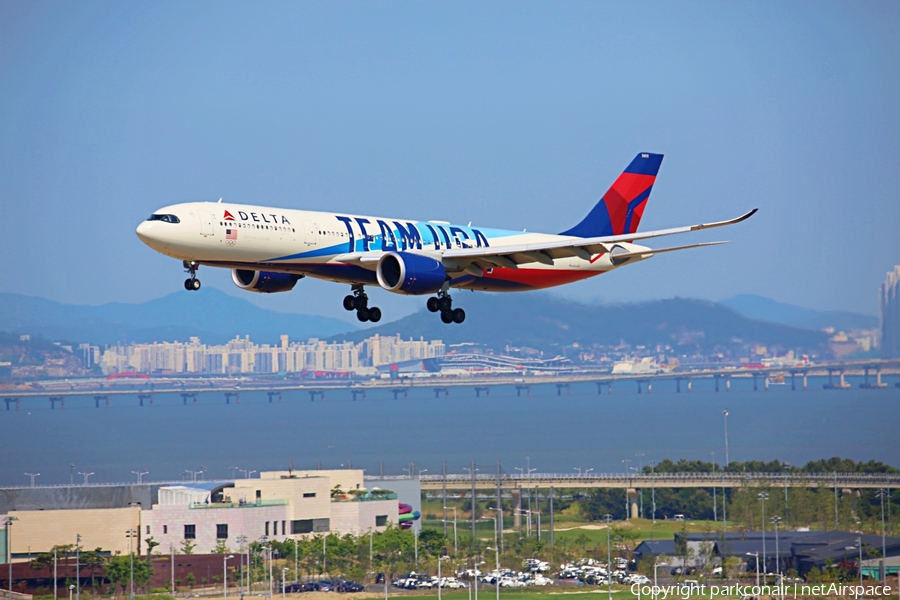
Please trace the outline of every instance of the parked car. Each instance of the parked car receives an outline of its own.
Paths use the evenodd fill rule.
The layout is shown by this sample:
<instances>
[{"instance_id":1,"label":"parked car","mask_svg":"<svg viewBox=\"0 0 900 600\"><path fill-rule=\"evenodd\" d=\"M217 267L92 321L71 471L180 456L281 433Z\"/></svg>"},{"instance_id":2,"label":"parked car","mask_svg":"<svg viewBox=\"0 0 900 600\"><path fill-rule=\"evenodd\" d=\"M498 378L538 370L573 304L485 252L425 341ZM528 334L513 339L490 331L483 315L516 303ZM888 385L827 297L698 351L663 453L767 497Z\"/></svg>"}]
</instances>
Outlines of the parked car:
<instances>
[{"instance_id":1,"label":"parked car","mask_svg":"<svg viewBox=\"0 0 900 600\"><path fill-rule=\"evenodd\" d=\"M337 585L335 589L340 592L360 592L364 590L364 586L358 583L351 581L343 581Z\"/></svg>"}]
</instances>

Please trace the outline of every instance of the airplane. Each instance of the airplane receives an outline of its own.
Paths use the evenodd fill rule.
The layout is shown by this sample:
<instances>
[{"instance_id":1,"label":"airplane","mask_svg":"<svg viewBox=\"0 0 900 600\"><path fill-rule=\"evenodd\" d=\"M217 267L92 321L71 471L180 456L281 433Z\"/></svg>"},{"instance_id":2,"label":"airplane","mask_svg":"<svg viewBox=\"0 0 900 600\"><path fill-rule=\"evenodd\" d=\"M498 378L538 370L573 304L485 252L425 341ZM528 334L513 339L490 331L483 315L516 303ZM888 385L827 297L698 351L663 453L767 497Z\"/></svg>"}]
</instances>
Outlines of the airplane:
<instances>
[{"instance_id":1,"label":"airplane","mask_svg":"<svg viewBox=\"0 0 900 600\"><path fill-rule=\"evenodd\" d=\"M638 228L664 155L640 152L582 221L558 235L458 225L443 221L423 221L277 208L219 202L191 202L162 207L136 228L137 237L154 250L180 260L189 276L183 284L186 290L198 290L202 286L196 274L200 265L231 269L234 284L250 292L271 293L290 291L301 278L310 277L351 285L351 293L344 298L342 305L362 322L378 322L382 315L379 307L369 306L365 286L378 286L396 294L427 295L426 309L439 313L443 323L462 323L466 316L463 308L453 308L450 289L507 292L549 288L582 280L662 253L721 244L728 242L706 242L656 249L640 245L635 241L735 224L751 217L757 209L730 220L638 233Z\"/></svg>"}]
</instances>

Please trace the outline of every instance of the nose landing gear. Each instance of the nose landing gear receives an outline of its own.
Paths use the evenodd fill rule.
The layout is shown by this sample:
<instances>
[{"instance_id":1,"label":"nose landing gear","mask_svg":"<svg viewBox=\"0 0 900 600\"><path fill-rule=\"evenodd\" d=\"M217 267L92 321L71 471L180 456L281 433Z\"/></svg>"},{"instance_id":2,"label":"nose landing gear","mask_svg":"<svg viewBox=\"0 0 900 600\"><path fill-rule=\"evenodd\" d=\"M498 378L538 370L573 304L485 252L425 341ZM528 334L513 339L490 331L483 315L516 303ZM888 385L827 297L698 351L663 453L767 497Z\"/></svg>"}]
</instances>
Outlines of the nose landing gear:
<instances>
[{"instance_id":1,"label":"nose landing gear","mask_svg":"<svg viewBox=\"0 0 900 600\"><path fill-rule=\"evenodd\" d=\"M352 290L352 294L346 296L343 300L343 306L345 310L350 311L356 310L358 320L362 322L370 321L376 323L380 320L382 315L381 310L377 307L368 307L368 297L364 290L364 286L360 284L355 284L351 286Z\"/></svg>"},{"instance_id":2,"label":"nose landing gear","mask_svg":"<svg viewBox=\"0 0 900 600\"><path fill-rule=\"evenodd\" d=\"M182 261L186 272L191 276L183 282L186 290L191 291L199 290L201 286L201 282L196 276L196 272L199 267L198 263L191 261Z\"/></svg>"},{"instance_id":3,"label":"nose landing gear","mask_svg":"<svg viewBox=\"0 0 900 600\"><path fill-rule=\"evenodd\" d=\"M447 291L443 290L436 296L428 298L426 305L427 309L431 312L440 312L441 321L446 324L455 323L459 324L464 322L466 316L464 310L460 308L452 309L452 299Z\"/></svg>"}]
</instances>

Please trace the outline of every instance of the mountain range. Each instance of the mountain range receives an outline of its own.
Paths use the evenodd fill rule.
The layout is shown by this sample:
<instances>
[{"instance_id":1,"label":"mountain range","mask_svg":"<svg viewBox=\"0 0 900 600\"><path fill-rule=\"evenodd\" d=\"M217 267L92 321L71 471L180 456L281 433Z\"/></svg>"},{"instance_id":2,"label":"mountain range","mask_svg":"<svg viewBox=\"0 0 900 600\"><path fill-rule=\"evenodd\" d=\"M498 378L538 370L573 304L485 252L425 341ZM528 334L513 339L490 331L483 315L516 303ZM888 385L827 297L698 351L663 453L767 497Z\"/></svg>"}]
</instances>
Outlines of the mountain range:
<instances>
[{"instance_id":1,"label":"mountain range","mask_svg":"<svg viewBox=\"0 0 900 600\"><path fill-rule=\"evenodd\" d=\"M352 324L326 317L276 312L258 307L246 300L228 295L210 286L193 293L178 292L140 304L110 303L98 306L65 304L41 298L10 293L0 293L0 331L73 342L86 342L102 345L126 342L185 341L195 335L205 343L223 343L237 336L249 335L258 343L276 343L281 334L287 334L293 339L323 338L354 329Z\"/></svg>"},{"instance_id":2,"label":"mountain range","mask_svg":"<svg viewBox=\"0 0 900 600\"><path fill-rule=\"evenodd\" d=\"M456 293L453 305L464 307L468 319L461 325L443 325L437 315L423 311L377 327L341 335L332 339L358 341L373 335L400 335L405 338L441 339L445 344L475 343L499 349L509 346L522 346L546 350L578 344L583 347L595 344L614 346L624 342L632 346L672 345L709 352L717 348L734 348L751 342L768 346L813 351L824 348L828 337L822 332L750 319L725 306L707 301L678 298L630 304L602 305L584 304L541 293L493 295Z\"/></svg>"},{"instance_id":3,"label":"mountain range","mask_svg":"<svg viewBox=\"0 0 900 600\"><path fill-rule=\"evenodd\" d=\"M758 295L743 294L719 302L731 308L746 317L770 322L817 330L832 327L838 330L869 329L876 328L879 322L877 317L846 311L821 311L775 301Z\"/></svg>"},{"instance_id":4,"label":"mountain range","mask_svg":"<svg viewBox=\"0 0 900 600\"><path fill-rule=\"evenodd\" d=\"M185 340L195 335L205 343L222 343L237 336L250 335L255 342L275 344L282 333L296 341L313 337L355 341L377 334L442 340L449 344L473 342L496 348L524 346L549 350L574 344L585 346L593 344L615 345L623 341L631 345L667 344L706 350L752 343L813 351L826 345L826 335L817 330L827 326L842 329L877 327L876 317L840 311L818 311L776 302L759 296L736 296L720 303L680 298L621 305L595 305L569 301L548 293L508 294L454 293L455 305L465 308L469 317L463 325L443 325L437 315L423 311L363 331L339 319L271 311L210 287L196 293L179 292L140 304L109 303L99 306L73 305L12 293L0 293L0 331L66 341L100 344Z\"/></svg>"}]
</instances>

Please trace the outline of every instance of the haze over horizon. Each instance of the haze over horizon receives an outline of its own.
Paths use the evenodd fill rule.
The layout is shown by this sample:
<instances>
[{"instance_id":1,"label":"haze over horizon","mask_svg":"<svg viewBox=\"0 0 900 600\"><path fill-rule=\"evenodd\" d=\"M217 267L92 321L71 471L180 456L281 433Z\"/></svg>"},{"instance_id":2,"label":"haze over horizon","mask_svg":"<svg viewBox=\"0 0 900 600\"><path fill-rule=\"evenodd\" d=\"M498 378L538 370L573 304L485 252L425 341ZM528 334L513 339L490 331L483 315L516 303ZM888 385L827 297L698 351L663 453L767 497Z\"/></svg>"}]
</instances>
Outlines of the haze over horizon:
<instances>
[{"instance_id":1,"label":"haze over horizon","mask_svg":"<svg viewBox=\"0 0 900 600\"><path fill-rule=\"evenodd\" d=\"M633 4L461 3L326 4L198 2L190 5L45 2L0 4L0 197L7 227L0 239L0 291L35 295L67 303L143 302L181 289L181 265L146 248L133 233L138 223L162 205L205 199L427 219L557 233L580 220L638 151L666 154L641 226L643 230L725 219L759 206L759 214L734 228L677 237L678 244L728 238L732 244L654 257L645 263L552 291L582 301L623 302L680 297L720 300L748 292L803 307L877 314L877 289L900 256L897 232L900 224L900 116L895 99L900 96L900 4L887 2ZM339 303L348 287L305 279L287 294L247 294L233 286L228 271L204 268L199 275L207 285L275 310L347 318ZM369 288L389 321L422 309L424 298L408 298Z\"/></svg>"}]
</instances>

